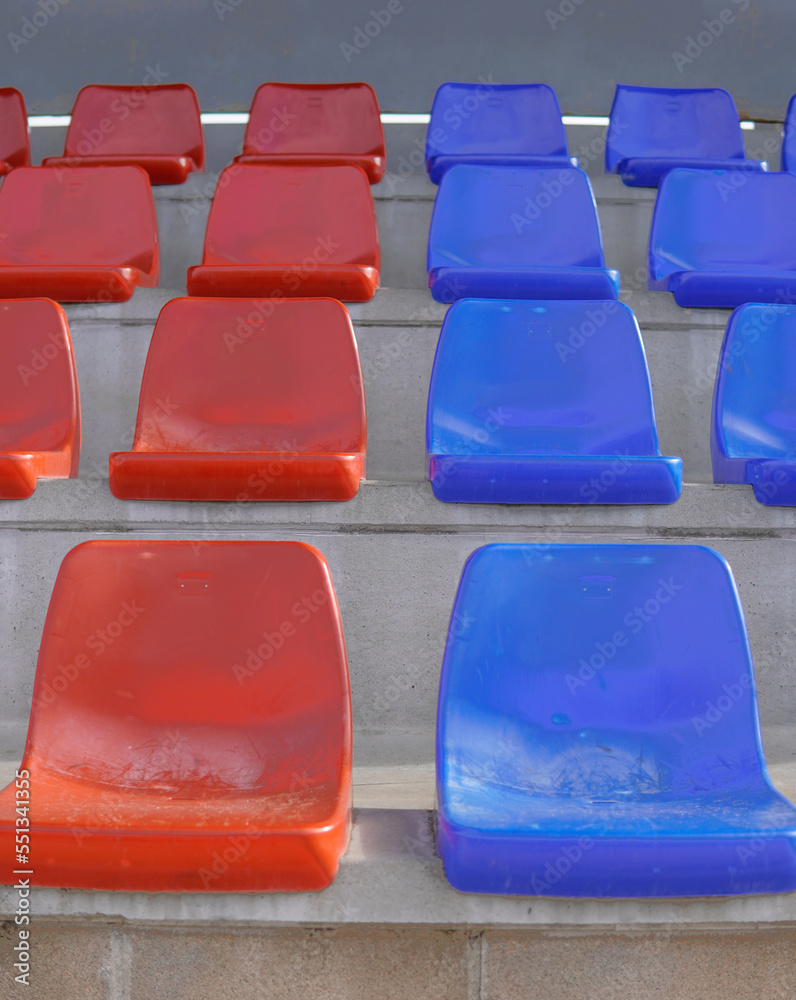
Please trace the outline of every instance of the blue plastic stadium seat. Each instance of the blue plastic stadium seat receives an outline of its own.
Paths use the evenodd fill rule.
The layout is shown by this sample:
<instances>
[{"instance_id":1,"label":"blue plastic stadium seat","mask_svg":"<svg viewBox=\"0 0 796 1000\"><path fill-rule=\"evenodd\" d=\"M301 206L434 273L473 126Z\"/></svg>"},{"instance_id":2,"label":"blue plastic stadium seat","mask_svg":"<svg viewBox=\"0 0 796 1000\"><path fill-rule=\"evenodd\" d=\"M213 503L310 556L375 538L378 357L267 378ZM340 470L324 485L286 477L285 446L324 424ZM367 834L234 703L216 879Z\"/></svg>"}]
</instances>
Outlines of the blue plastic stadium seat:
<instances>
[{"instance_id":1,"label":"blue plastic stadium seat","mask_svg":"<svg viewBox=\"0 0 796 1000\"><path fill-rule=\"evenodd\" d=\"M789 102L784 125L781 149L781 170L796 173L796 95L794 95Z\"/></svg>"},{"instance_id":2,"label":"blue plastic stadium seat","mask_svg":"<svg viewBox=\"0 0 796 1000\"><path fill-rule=\"evenodd\" d=\"M438 849L450 884L462 892L573 897L640 897L703 896L792 891L796 888L796 809L772 787L763 757L750 652L738 595L728 563L710 548L682 545L499 545L480 547L466 563L454 605L442 669L437 726Z\"/></svg>"},{"instance_id":3,"label":"blue plastic stadium seat","mask_svg":"<svg viewBox=\"0 0 796 1000\"><path fill-rule=\"evenodd\" d=\"M596 299L617 298L620 273L605 268L600 229L592 190L586 174L573 167L551 170L528 167L490 167L461 165L450 168L440 185L431 221L427 259L428 281L433 297L441 303L467 297L553 299Z\"/></svg>"},{"instance_id":4,"label":"blue plastic stadium seat","mask_svg":"<svg viewBox=\"0 0 796 1000\"><path fill-rule=\"evenodd\" d=\"M759 174L737 171L676 169L667 175L661 184L655 206L650 235L647 285L650 290L671 291L679 306L734 307L747 302L788 302L796 300L796 176L786 173Z\"/></svg>"},{"instance_id":5,"label":"blue plastic stadium seat","mask_svg":"<svg viewBox=\"0 0 796 1000\"><path fill-rule=\"evenodd\" d=\"M775 506L796 506L796 306L747 304L735 310L729 319L720 355L714 393L711 427L711 448L714 482L719 483L748 483L753 486L756 499L763 504Z\"/></svg>"},{"instance_id":6,"label":"blue plastic stadium seat","mask_svg":"<svg viewBox=\"0 0 796 1000\"><path fill-rule=\"evenodd\" d=\"M447 502L648 504L676 502L682 490L682 459L660 456L646 356L635 318L629 307L614 300L541 302L466 299L458 302L446 314L436 354L429 393L427 424L428 475L436 498Z\"/></svg>"},{"instance_id":7,"label":"blue plastic stadium seat","mask_svg":"<svg viewBox=\"0 0 796 1000\"><path fill-rule=\"evenodd\" d=\"M610 116L610 125L606 136L605 171L619 174L627 186L657 187L664 175L675 168L767 170L767 163L746 159L738 114L731 95L723 89L672 89L617 85Z\"/></svg>"},{"instance_id":8,"label":"blue plastic stadium seat","mask_svg":"<svg viewBox=\"0 0 796 1000\"><path fill-rule=\"evenodd\" d=\"M538 167L569 167L573 162L569 156L560 107L554 90L546 84L502 84L444 83L436 92L426 139L426 168L432 182L438 184L448 169L458 164L483 165L534 165Z\"/></svg>"}]
</instances>

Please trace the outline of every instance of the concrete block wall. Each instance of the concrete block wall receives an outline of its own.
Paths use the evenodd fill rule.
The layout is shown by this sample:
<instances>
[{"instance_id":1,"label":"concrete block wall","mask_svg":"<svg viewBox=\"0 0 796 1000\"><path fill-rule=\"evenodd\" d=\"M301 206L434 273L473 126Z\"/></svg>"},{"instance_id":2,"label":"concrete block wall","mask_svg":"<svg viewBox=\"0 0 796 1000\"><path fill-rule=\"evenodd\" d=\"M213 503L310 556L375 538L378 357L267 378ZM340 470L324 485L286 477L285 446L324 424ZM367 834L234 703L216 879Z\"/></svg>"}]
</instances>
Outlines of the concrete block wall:
<instances>
[{"instance_id":1,"label":"concrete block wall","mask_svg":"<svg viewBox=\"0 0 796 1000\"><path fill-rule=\"evenodd\" d=\"M68 306L83 399L84 437L80 480L42 482L31 500L0 504L0 778L9 778L22 753L41 629L60 560L76 544L91 537L301 539L320 548L330 563L343 617L352 681L355 731L355 828L337 880L324 893L292 895L96 893L37 888L33 895L36 977L30 990L15 990L1 964L0 1000L6 996L49 997L324 997L601 998L634 997L796 997L796 895L722 900L614 901L519 899L459 895L448 886L433 844L434 721L439 668L450 609L463 562L472 550L489 541L708 544L727 556L738 580L755 659L765 745L773 780L796 799L796 599L793 573L796 510L757 505L749 487L712 486L708 423L716 363L728 310L679 310L669 295L644 291L643 271L654 192L635 191L602 174L601 129L570 127L570 145L592 175L609 264L622 269L624 298L638 316L650 367L663 452L683 456L686 484L682 499L670 507L522 507L439 504L424 479L424 423L428 378L444 309L425 290L425 243L434 194L413 154L423 127L387 128L390 174L375 190L383 256L382 287L373 302L350 306L363 364L368 410L368 480L348 504L194 504L117 502L107 488L107 455L131 445L141 375L156 315L166 301L185 292L185 268L199 260L215 172L236 153L243 127L208 127L209 171L179 188L155 189L164 262L161 288L137 291L130 303ZM57 152L63 137L44 129L34 131L34 156ZM0 963L6 963L13 928L0 924ZM14 892L0 887L0 916L13 913ZM745 133L747 143L776 135L774 127Z\"/></svg>"}]
</instances>

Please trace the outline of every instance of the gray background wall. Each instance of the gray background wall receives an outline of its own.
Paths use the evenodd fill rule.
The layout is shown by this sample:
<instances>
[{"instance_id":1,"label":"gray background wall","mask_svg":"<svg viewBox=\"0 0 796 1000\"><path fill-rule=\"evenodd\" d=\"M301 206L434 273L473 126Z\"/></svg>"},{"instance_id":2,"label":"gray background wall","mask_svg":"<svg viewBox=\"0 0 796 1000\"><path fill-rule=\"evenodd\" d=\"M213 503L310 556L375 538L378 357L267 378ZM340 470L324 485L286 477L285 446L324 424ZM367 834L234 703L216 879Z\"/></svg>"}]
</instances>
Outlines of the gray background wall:
<instances>
[{"instance_id":1,"label":"gray background wall","mask_svg":"<svg viewBox=\"0 0 796 1000\"><path fill-rule=\"evenodd\" d=\"M781 120L796 85L796 73L789 74L796 37L796 5L787 0L418 0L95 0L5 0L0 7L0 85L21 88L33 113L66 113L83 83L190 82L197 90L202 110L246 110L257 84L270 79L317 82L362 79L374 85L384 111L427 111L437 86L447 80L474 80L481 76L499 82L545 81L556 87L564 112L607 114L616 82L663 86L722 86L731 90L743 115L760 120Z\"/></svg>"}]
</instances>

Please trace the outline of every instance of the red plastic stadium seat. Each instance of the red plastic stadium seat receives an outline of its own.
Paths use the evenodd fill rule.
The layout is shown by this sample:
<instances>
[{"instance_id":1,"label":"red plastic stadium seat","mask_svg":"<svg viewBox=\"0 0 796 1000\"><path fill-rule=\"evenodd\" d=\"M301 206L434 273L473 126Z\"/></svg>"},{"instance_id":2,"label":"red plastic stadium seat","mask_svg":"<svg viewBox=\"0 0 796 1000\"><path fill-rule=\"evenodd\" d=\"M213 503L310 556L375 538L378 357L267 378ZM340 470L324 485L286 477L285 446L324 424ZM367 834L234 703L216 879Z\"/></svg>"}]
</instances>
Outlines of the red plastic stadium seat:
<instances>
[{"instance_id":1,"label":"red plastic stadium seat","mask_svg":"<svg viewBox=\"0 0 796 1000\"><path fill-rule=\"evenodd\" d=\"M187 285L189 295L232 296L329 296L346 301L369 301L375 293L379 277L379 251L375 211L366 175L360 168L346 165L333 167L233 165L221 173L210 211L205 240L203 265L188 268Z\"/></svg>"},{"instance_id":2,"label":"red plastic stadium seat","mask_svg":"<svg viewBox=\"0 0 796 1000\"><path fill-rule=\"evenodd\" d=\"M327 562L317 550L298 542L224 541L102 541L87 541L66 555L53 590L40 648L26 748L20 772L29 825L30 860L35 885L147 891L310 891L324 888L332 882L350 833L351 771L351 718L349 678L341 622ZM6 859L14 857L16 781L0 793L0 846Z\"/></svg>"},{"instance_id":3,"label":"red plastic stadium seat","mask_svg":"<svg viewBox=\"0 0 796 1000\"><path fill-rule=\"evenodd\" d=\"M110 487L115 496L125 499L206 500L351 500L365 472L365 406L358 353L351 322L345 307L332 299L272 300L180 298L167 303L158 317L144 373L133 450L110 455Z\"/></svg>"},{"instance_id":4,"label":"red plastic stadium seat","mask_svg":"<svg viewBox=\"0 0 796 1000\"><path fill-rule=\"evenodd\" d=\"M107 165L139 165L148 172L152 184L182 184L190 172L204 170L204 143L199 108L194 90L185 83L154 86L86 86L77 94L62 156L46 158L42 163L47 166Z\"/></svg>"},{"instance_id":5,"label":"red plastic stadium seat","mask_svg":"<svg viewBox=\"0 0 796 1000\"><path fill-rule=\"evenodd\" d=\"M0 297L46 296L61 301L127 301L137 285L156 286L160 277L157 229L152 193L146 173L138 166L18 169L12 170L0 187L0 283Z\"/></svg>"},{"instance_id":6,"label":"red plastic stadium seat","mask_svg":"<svg viewBox=\"0 0 796 1000\"><path fill-rule=\"evenodd\" d=\"M0 499L22 499L33 495L38 478L74 478L78 476L81 430L80 404L77 375L67 318L62 308L56 303L46 299L0 300Z\"/></svg>"},{"instance_id":7,"label":"red plastic stadium seat","mask_svg":"<svg viewBox=\"0 0 796 1000\"><path fill-rule=\"evenodd\" d=\"M26 110L22 94L14 88L0 88L0 177L14 168L28 165L30 160L30 148Z\"/></svg>"},{"instance_id":8,"label":"red plastic stadium seat","mask_svg":"<svg viewBox=\"0 0 796 1000\"><path fill-rule=\"evenodd\" d=\"M318 165L354 164L364 169L372 184L381 181L385 167L385 142L376 95L371 87L364 83L322 84L300 84L266 83L259 87L252 102L242 153L235 162L256 163Z\"/></svg>"}]
</instances>

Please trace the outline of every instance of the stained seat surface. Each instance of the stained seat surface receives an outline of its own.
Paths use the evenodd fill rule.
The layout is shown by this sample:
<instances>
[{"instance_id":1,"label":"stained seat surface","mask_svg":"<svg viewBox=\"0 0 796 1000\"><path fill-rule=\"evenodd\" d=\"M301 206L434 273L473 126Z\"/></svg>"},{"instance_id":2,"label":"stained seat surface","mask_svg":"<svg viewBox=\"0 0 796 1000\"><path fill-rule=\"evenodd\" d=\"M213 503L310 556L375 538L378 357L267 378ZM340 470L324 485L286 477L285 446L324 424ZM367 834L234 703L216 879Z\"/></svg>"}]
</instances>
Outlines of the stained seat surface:
<instances>
[{"instance_id":1,"label":"stained seat surface","mask_svg":"<svg viewBox=\"0 0 796 1000\"><path fill-rule=\"evenodd\" d=\"M343 304L331 299L273 300L180 298L171 301L160 312L147 359L132 450L110 455L110 489L119 498L178 500L345 500L353 498L365 473L366 433L365 403L358 351L350 318Z\"/></svg>"},{"instance_id":2,"label":"stained seat surface","mask_svg":"<svg viewBox=\"0 0 796 1000\"><path fill-rule=\"evenodd\" d=\"M458 165L447 171L439 187L433 210L428 243L427 266L429 288L437 302L451 302L461 298L597 299L618 297L619 272L605 268L600 229L593 193L586 174L575 168L548 170L526 167Z\"/></svg>"},{"instance_id":3,"label":"stained seat surface","mask_svg":"<svg viewBox=\"0 0 796 1000\"><path fill-rule=\"evenodd\" d=\"M429 476L436 498L451 502L535 503L671 503L678 499L682 486L682 459L661 456L646 360L638 326L630 308L613 300L578 302L467 300L456 302L446 314L436 353L429 391L426 444Z\"/></svg>"},{"instance_id":4,"label":"stained seat surface","mask_svg":"<svg viewBox=\"0 0 796 1000\"><path fill-rule=\"evenodd\" d=\"M87 541L64 558L53 592L37 665L30 725L22 767L31 775L30 837L35 849L36 885L158 891L298 891L322 889L332 881L349 836L351 743L350 693L342 628L328 565L319 551L298 542ZM0 793L0 841L10 854L14 832L14 785Z\"/></svg>"},{"instance_id":5,"label":"stained seat surface","mask_svg":"<svg viewBox=\"0 0 796 1000\"><path fill-rule=\"evenodd\" d=\"M254 96L244 137L242 154L235 158L235 162L295 165L356 165L363 169L372 184L382 180L386 161L385 141L376 94L368 84L358 82L329 84L293 84L270 82L260 86Z\"/></svg>"},{"instance_id":6,"label":"stained seat surface","mask_svg":"<svg viewBox=\"0 0 796 1000\"><path fill-rule=\"evenodd\" d=\"M711 428L711 447L714 481L718 483L748 483L753 486L755 498L762 504L774 506L796 506L796 307L755 303L738 307L729 318L719 358L714 392Z\"/></svg>"},{"instance_id":7,"label":"stained seat surface","mask_svg":"<svg viewBox=\"0 0 796 1000\"><path fill-rule=\"evenodd\" d=\"M0 300L0 499L23 499L32 495L40 478L76 478L78 474L81 436L81 420L78 382L73 349L66 315L58 304L46 299Z\"/></svg>"},{"instance_id":8,"label":"stained seat surface","mask_svg":"<svg viewBox=\"0 0 796 1000\"><path fill-rule=\"evenodd\" d=\"M565 130L557 98L553 89L546 84L497 84L448 82L439 87L434 98L427 134L425 155L426 169L432 182L438 184L448 169L458 164L491 166L500 165L511 166L530 165L542 168L570 167L573 163L568 154Z\"/></svg>"},{"instance_id":9,"label":"stained seat surface","mask_svg":"<svg viewBox=\"0 0 796 1000\"><path fill-rule=\"evenodd\" d=\"M226 168L219 179L208 219L202 265L188 268L187 285L189 295L240 297L270 296L289 297L328 296L345 301L369 301L378 287L380 258L375 210L367 176L358 166L274 166L238 164Z\"/></svg>"},{"instance_id":10,"label":"stained seat surface","mask_svg":"<svg viewBox=\"0 0 796 1000\"><path fill-rule=\"evenodd\" d=\"M462 892L580 897L652 897L726 895L796 890L796 808L772 787L764 762L749 645L737 590L727 562L710 548L684 545L552 545L502 544L479 548L466 562L455 600L441 674L437 730L438 845L449 882Z\"/></svg>"},{"instance_id":11,"label":"stained seat surface","mask_svg":"<svg viewBox=\"0 0 796 1000\"><path fill-rule=\"evenodd\" d=\"M738 113L730 93L720 88L660 88L617 85L611 110L605 149L605 172L619 174L627 186L657 187L664 176L674 168L767 170L766 162L746 160Z\"/></svg>"},{"instance_id":12,"label":"stained seat surface","mask_svg":"<svg viewBox=\"0 0 796 1000\"><path fill-rule=\"evenodd\" d=\"M23 95L14 88L0 88L0 177L16 167L27 166L30 161L30 145L26 110Z\"/></svg>"},{"instance_id":13,"label":"stained seat surface","mask_svg":"<svg viewBox=\"0 0 796 1000\"><path fill-rule=\"evenodd\" d=\"M118 86L90 85L79 91L73 107L62 156L45 158L43 165L56 167L90 165L138 165L147 171L152 184L182 184L190 172L204 170L204 141L197 98L192 88L185 84L166 84L153 86Z\"/></svg>"},{"instance_id":14,"label":"stained seat surface","mask_svg":"<svg viewBox=\"0 0 796 1000\"><path fill-rule=\"evenodd\" d=\"M5 235L0 244L0 298L44 296L63 302L96 301L127 301L137 286L156 286L159 278L159 246L154 204L147 174L138 166L52 168L23 166L12 171L0 185L0 231Z\"/></svg>"},{"instance_id":15,"label":"stained seat surface","mask_svg":"<svg viewBox=\"0 0 796 1000\"><path fill-rule=\"evenodd\" d=\"M746 302L786 302L796 295L796 176L788 173L752 173L741 170L700 170L675 169L664 178L658 191L650 234L647 283L649 290L670 291L680 306L735 307Z\"/></svg>"}]
</instances>

